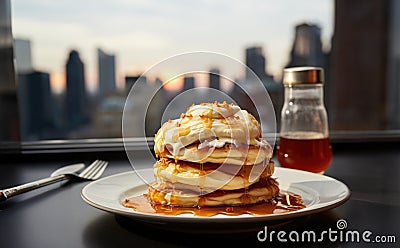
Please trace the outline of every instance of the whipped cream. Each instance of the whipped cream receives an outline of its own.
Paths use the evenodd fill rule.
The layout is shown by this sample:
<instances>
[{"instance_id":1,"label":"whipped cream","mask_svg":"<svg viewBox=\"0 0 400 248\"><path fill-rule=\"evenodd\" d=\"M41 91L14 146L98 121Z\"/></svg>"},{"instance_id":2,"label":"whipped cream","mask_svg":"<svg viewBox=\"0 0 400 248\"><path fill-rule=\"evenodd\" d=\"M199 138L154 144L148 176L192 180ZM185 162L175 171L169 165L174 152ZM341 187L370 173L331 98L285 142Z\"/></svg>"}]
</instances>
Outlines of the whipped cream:
<instances>
[{"instance_id":1,"label":"whipped cream","mask_svg":"<svg viewBox=\"0 0 400 248\"><path fill-rule=\"evenodd\" d=\"M241 110L238 106L231 104L217 103L204 103L197 105L192 105L179 119L171 120L163 124L155 137L155 150L158 154L163 153L166 148L171 155L179 157L179 159L186 159L181 157L184 153L184 148L190 145L198 143L198 149L213 148L219 148L223 147L227 144L231 144L236 147L247 146L256 146L270 150L270 145L262 139L260 126L257 120L245 110Z\"/></svg>"}]
</instances>

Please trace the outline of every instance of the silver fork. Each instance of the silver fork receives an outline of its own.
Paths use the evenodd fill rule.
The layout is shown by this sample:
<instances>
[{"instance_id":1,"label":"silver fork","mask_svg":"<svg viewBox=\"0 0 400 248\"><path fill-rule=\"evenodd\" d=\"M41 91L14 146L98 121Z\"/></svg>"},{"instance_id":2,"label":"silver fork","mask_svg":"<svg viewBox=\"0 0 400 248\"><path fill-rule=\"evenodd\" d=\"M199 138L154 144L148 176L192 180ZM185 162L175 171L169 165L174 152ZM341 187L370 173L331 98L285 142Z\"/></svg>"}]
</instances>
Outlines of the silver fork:
<instances>
[{"instance_id":1,"label":"silver fork","mask_svg":"<svg viewBox=\"0 0 400 248\"><path fill-rule=\"evenodd\" d=\"M84 170L78 174L79 173L68 173L64 174L64 175L73 177L78 179L89 180L97 180L102 175L108 164L108 162L107 161L97 160L91 164Z\"/></svg>"},{"instance_id":2,"label":"silver fork","mask_svg":"<svg viewBox=\"0 0 400 248\"><path fill-rule=\"evenodd\" d=\"M45 178L10 188L6 189L0 190L0 202L8 199L14 196L36 189L50 184L68 179L91 180L96 180L101 177L107 166L109 162L100 160L96 160L87 167L83 171L79 172L84 166L83 164L77 164L66 166L57 170L52 173L50 177Z\"/></svg>"}]
</instances>

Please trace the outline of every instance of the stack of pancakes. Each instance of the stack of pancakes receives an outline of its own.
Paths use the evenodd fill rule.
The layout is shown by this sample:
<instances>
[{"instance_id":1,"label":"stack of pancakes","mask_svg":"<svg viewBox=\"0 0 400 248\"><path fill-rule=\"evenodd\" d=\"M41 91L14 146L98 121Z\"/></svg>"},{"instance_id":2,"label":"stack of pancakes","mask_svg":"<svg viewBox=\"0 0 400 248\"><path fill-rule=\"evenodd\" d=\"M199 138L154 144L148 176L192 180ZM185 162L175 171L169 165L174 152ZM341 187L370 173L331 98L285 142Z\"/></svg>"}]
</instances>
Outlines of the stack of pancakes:
<instances>
[{"instance_id":1,"label":"stack of pancakes","mask_svg":"<svg viewBox=\"0 0 400 248\"><path fill-rule=\"evenodd\" d=\"M155 137L155 144L154 149L158 159L154 166L154 174L156 181L148 188L148 196L152 203L175 206L190 207L221 206L235 206L258 203L271 200L279 194L279 189L277 181L271 177L274 171L274 165L271 160L272 154L272 147L261 136L261 129L259 123L251 114L235 105L215 102L189 106L186 113L182 114L180 119L170 120L162 125Z\"/></svg>"}]
</instances>

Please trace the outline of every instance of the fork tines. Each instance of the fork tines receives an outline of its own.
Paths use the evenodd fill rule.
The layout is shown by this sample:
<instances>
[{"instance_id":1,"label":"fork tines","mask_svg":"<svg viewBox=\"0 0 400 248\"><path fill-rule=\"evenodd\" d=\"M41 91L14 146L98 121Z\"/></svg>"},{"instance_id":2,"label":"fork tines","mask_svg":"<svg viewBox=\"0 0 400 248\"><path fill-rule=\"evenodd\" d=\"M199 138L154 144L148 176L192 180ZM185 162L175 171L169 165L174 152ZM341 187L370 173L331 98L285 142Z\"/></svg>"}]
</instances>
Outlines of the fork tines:
<instances>
[{"instance_id":1,"label":"fork tines","mask_svg":"<svg viewBox=\"0 0 400 248\"><path fill-rule=\"evenodd\" d=\"M99 178L102 175L108 164L108 162L106 161L100 160L96 160L91 164L84 170L79 174L79 176L86 179L95 180Z\"/></svg>"}]
</instances>

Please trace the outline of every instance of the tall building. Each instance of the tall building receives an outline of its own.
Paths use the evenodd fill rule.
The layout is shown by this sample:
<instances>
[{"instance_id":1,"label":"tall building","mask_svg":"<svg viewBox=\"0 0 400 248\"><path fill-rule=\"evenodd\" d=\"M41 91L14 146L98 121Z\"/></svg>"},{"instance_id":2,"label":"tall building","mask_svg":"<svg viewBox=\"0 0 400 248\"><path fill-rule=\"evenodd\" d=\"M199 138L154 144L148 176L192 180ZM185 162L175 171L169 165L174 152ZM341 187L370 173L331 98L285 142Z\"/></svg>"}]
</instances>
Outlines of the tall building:
<instances>
[{"instance_id":1,"label":"tall building","mask_svg":"<svg viewBox=\"0 0 400 248\"><path fill-rule=\"evenodd\" d=\"M16 64L16 69L17 73L25 73L32 72L33 70L32 59L31 48L31 44L30 40L26 39L20 39L16 38L18 39L14 39L14 48Z\"/></svg>"},{"instance_id":2,"label":"tall building","mask_svg":"<svg viewBox=\"0 0 400 248\"><path fill-rule=\"evenodd\" d=\"M72 129L76 128L85 123L87 119L87 97L86 93L85 80L84 65L77 51L74 50L70 52L68 60L66 64L66 113L67 117L68 127Z\"/></svg>"},{"instance_id":3,"label":"tall building","mask_svg":"<svg viewBox=\"0 0 400 248\"><path fill-rule=\"evenodd\" d=\"M295 26L295 33L291 51L290 54L290 60L286 67L309 66L316 66L324 68L325 76L324 95L325 99L324 102L326 107L329 108L330 98L329 92L330 84L329 80L330 70L330 66L329 62L330 58L330 53L324 53L321 38L321 28L316 24L302 23Z\"/></svg>"},{"instance_id":4,"label":"tall building","mask_svg":"<svg viewBox=\"0 0 400 248\"><path fill-rule=\"evenodd\" d=\"M21 124L21 132L24 140L49 139L52 135L48 132L54 128L54 103L51 92L49 74L45 72L34 71L29 73L22 74L18 74L18 88L19 104Z\"/></svg>"},{"instance_id":5,"label":"tall building","mask_svg":"<svg viewBox=\"0 0 400 248\"><path fill-rule=\"evenodd\" d=\"M370 130L386 128L386 108L387 92L392 91L387 80L387 66L388 42L390 35L388 30L390 4L398 1L382 0L371 0L357 1L335 0L335 26L331 52L330 93L330 101L328 112L331 128L338 130Z\"/></svg>"},{"instance_id":6,"label":"tall building","mask_svg":"<svg viewBox=\"0 0 400 248\"><path fill-rule=\"evenodd\" d=\"M262 47L257 46L253 47L246 48L246 64L256 75L261 81L264 87L268 92L273 106L277 122L281 121L280 120L280 110L282 106L283 90L282 84L277 83L271 75L266 72L266 59ZM251 71L246 70L246 75L245 82L242 84L245 90L239 88L235 86L232 94L236 97L239 104L244 108L248 109L257 119L259 114L265 114L263 113L256 113L254 104L245 91L249 92L255 97L259 96L263 97L261 92L257 92L257 87L253 85L256 84L254 76L251 75Z\"/></svg>"},{"instance_id":7,"label":"tall building","mask_svg":"<svg viewBox=\"0 0 400 248\"><path fill-rule=\"evenodd\" d=\"M250 47L246 49L246 55L245 62L248 67L261 79L262 79L266 77L266 61L264 56L262 47L257 46L255 47ZM246 79L252 78L248 71L246 71Z\"/></svg>"},{"instance_id":8,"label":"tall building","mask_svg":"<svg viewBox=\"0 0 400 248\"><path fill-rule=\"evenodd\" d=\"M110 54L105 53L102 49L97 49L98 61L98 68L99 88L99 92L100 96L104 96L106 94L115 91L116 87L116 83L115 62L115 56Z\"/></svg>"},{"instance_id":9,"label":"tall building","mask_svg":"<svg viewBox=\"0 0 400 248\"><path fill-rule=\"evenodd\" d=\"M290 61L287 67L304 66L324 66L324 54L322 49L321 34L321 30L319 26L312 24L303 23L295 26L295 36L291 51L290 57Z\"/></svg>"},{"instance_id":10,"label":"tall building","mask_svg":"<svg viewBox=\"0 0 400 248\"><path fill-rule=\"evenodd\" d=\"M183 91L185 91L191 89L195 87L195 78L192 76L185 76L184 78L183 87Z\"/></svg>"},{"instance_id":11,"label":"tall building","mask_svg":"<svg viewBox=\"0 0 400 248\"><path fill-rule=\"evenodd\" d=\"M214 68L210 70L209 77L209 87L218 90L220 90L220 71L218 69Z\"/></svg>"}]
</instances>

